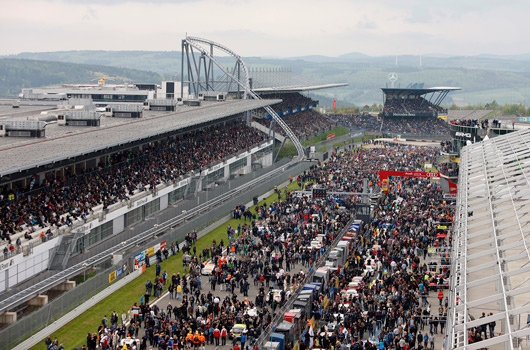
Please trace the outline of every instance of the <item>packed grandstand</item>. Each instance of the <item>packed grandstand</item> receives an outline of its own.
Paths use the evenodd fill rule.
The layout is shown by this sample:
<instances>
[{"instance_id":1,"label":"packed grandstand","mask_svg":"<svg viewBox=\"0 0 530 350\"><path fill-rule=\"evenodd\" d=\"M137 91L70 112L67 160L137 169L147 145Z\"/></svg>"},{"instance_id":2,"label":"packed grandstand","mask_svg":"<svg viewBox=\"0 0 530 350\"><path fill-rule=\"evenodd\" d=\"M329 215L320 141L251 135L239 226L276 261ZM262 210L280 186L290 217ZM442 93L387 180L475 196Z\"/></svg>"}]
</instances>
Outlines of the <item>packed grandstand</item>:
<instances>
[{"instance_id":1,"label":"packed grandstand","mask_svg":"<svg viewBox=\"0 0 530 350\"><path fill-rule=\"evenodd\" d=\"M400 118L396 117L390 118L377 117L370 114L333 114L329 117L338 124L350 129L363 129L369 132L376 133L381 133L408 136L447 136L449 133L449 125L442 119L431 117L414 117Z\"/></svg>"}]
</instances>

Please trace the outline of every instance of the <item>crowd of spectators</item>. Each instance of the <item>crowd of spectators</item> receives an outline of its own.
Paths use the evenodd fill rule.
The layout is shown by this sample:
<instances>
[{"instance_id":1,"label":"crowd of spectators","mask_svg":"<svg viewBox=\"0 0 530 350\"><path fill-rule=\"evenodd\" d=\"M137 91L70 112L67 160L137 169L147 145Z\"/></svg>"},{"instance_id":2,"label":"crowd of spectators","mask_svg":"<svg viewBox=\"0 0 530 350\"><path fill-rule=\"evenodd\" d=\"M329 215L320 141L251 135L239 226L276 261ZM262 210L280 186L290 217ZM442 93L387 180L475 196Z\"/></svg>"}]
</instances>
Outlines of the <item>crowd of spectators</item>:
<instances>
[{"instance_id":1,"label":"crowd of spectators","mask_svg":"<svg viewBox=\"0 0 530 350\"><path fill-rule=\"evenodd\" d=\"M485 129L487 130L490 126L489 120L487 119L482 120L470 119L460 119L458 120L453 120L452 119L451 124L461 126L463 126L475 128ZM501 128L503 124L503 122L499 120L493 119L491 125L492 128ZM509 126L509 122L505 121L505 127ZM514 126L515 122L513 120L512 122L512 128L514 128Z\"/></svg>"},{"instance_id":2,"label":"crowd of spectators","mask_svg":"<svg viewBox=\"0 0 530 350\"><path fill-rule=\"evenodd\" d=\"M469 127L486 129L488 124L488 120L481 121L473 119L463 119L461 120L453 120L449 122L453 125L464 126Z\"/></svg>"},{"instance_id":3,"label":"crowd of spectators","mask_svg":"<svg viewBox=\"0 0 530 350\"><path fill-rule=\"evenodd\" d=\"M275 104L271 106L276 112L282 112L295 109L301 107L305 107L312 106L319 103L315 101L310 98L303 95L299 93L282 93L280 94L265 94L261 95L261 99L281 99L282 102Z\"/></svg>"},{"instance_id":4,"label":"crowd of spectators","mask_svg":"<svg viewBox=\"0 0 530 350\"><path fill-rule=\"evenodd\" d=\"M355 129L363 129L369 132L380 132L381 126L382 121L375 117L370 114L333 114L328 116L338 124L350 130Z\"/></svg>"},{"instance_id":5,"label":"crowd of spectators","mask_svg":"<svg viewBox=\"0 0 530 350\"><path fill-rule=\"evenodd\" d=\"M366 146L362 146L358 150L350 152L335 158L327 163L326 167L313 170L310 174L318 183L324 187L334 191L347 192L362 192L363 179L367 179L373 186L379 182L378 170L413 171L421 170L424 163L433 163L440 152L438 149L431 147L421 147L405 145L393 145L385 144L380 148L374 148L367 150L362 147L370 147L370 141L365 141Z\"/></svg>"},{"instance_id":6,"label":"crowd of spectators","mask_svg":"<svg viewBox=\"0 0 530 350\"><path fill-rule=\"evenodd\" d=\"M351 253L347 267L333 273L328 293L329 305L322 310L319 330L314 332L315 337L311 337L308 331L303 339L307 348L313 347L343 349L351 348L356 349L433 349L436 337L443 332L446 320L448 301L443 288L447 285L450 269L445 253L451 245L451 239L439 236L438 223L451 223L455 211L444 202L442 192L437 183L418 179L396 179L378 201L372 222L364 225L363 233L354 237L350 245ZM327 186L329 180L323 174L336 173L338 167L343 171L344 166L354 169L359 159L366 158L377 164L383 153L387 168L398 170L419 170L426 159L425 152L434 157L439 151L422 147L391 147L383 149L361 150L336 156L316 174L321 185ZM355 276L364 276L356 289L358 293L353 297L342 293ZM428 257L427 250L433 246L441 253ZM374 266L373 272L366 273L366 266ZM401 158L407 158L406 164L398 164ZM428 301L434 298L438 300L434 306Z\"/></svg>"},{"instance_id":7,"label":"crowd of spectators","mask_svg":"<svg viewBox=\"0 0 530 350\"><path fill-rule=\"evenodd\" d=\"M421 135L444 136L448 135L450 129L448 124L442 119L432 117L426 118L418 118L412 117L402 118L388 117L383 120L381 131L384 133Z\"/></svg>"},{"instance_id":8,"label":"crowd of spectators","mask_svg":"<svg viewBox=\"0 0 530 350\"><path fill-rule=\"evenodd\" d=\"M140 339L140 350L150 347L183 349L187 346L200 349L206 345L255 350L255 342L276 312L303 282L305 275L298 266L313 267L351 217L355 197L347 197L340 208L331 198L321 199L296 195L286 189L277 191L279 200L259 205L254 210L241 205L234 210L234 218L245 219L236 227L227 226L226 239L216 242L202 252L194 251L192 238L188 239L183 257L186 275L156 270L155 283L169 291L171 303L165 308L149 305L149 297L154 294L149 283L139 305L134 304L129 313L129 325L100 326L99 338L109 337L116 332L116 339L127 334ZM312 315L318 322L318 327L311 332L308 324L299 337L300 348L341 349L433 349L438 334L443 334L447 315L448 301L445 291L450 272L447 255L451 247L451 235L440 235L440 225L451 225L455 210L445 202L438 183L416 178L392 179L388 193L383 193L375 205L373 220L363 224L360 234L352 238L347 266L333 271L328 285L313 302ZM380 147L365 146L342 153L332 154L329 162L313 167L297 179L301 187L316 186L338 191L359 190L362 178L368 178L373 186L378 186L377 171L386 169L416 171L439 155L439 148L395 145ZM342 293L354 276L363 276L354 296ZM230 345L229 332L234 324L245 324L246 330ZM201 273L208 259L214 266L207 283ZM310 243L319 233L324 235L322 249L311 247ZM251 284L258 290L256 298L248 299L248 293ZM478 327L472 338L477 341L483 337ZM436 248L436 253L428 254L429 248ZM229 293L223 297L217 289ZM288 342L286 348L291 350L293 344ZM366 272L367 265L375 268ZM280 199L283 191L286 199Z\"/></svg>"},{"instance_id":9,"label":"crowd of spectators","mask_svg":"<svg viewBox=\"0 0 530 350\"><path fill-rule=\"evenodd\" d=\"M306 276L301 266L310 270L340 231L351 218L351 210L341 210L325 200L313 200L311 196L299 196L285 189L277 189L278 200L271 203L262 203L251 210L240 204L234 211L234 217L245 219L236 227L227 226L226 238L212 244L202 252L196 251L193 238L189 234L183 252L184 274L162 271L157 266L154 279L146 281L146 288L139 304L134 303L128 314L128 324L115 322L108 324L103 320L95 336L99 342L106 341L117 343L128 336L140 339L139 349L154 347L161 349L182 349L190 347L196 349L208 344L220 346L241 344L241 349L254 348L256 341L265 327L271 323L275 313L302 284ZM168 290L170 301L167 307L161 308L149 302L152 297L158 297L163 290ZM235 324L245 324L246 330L234 339L230 339L229 333ZM313 249L310 243L319 234L324 234L321 249ZM207 262L213 265L212 272L206 277L200 275ZM258 294L252 299L247 296L251 284ZM297 179L301 188L305 181L311 178L308 174Z\"/></svg>"},{"instance_id":10,"label":"crowd of spectators","mask_svg":"<svg viewBox=\"0 0 530 350\"><path fill-rule=\"evenodd\" d=\"M443 136L447 135L449 131L449 125L442 119L431 117L408 117L404 118L392 117L382 117L379 119L369 114L363 114L359 115L351 114L334 114L329 117L339 124L349 129L363 129L369 132L397 134L422 135Z\"/></svg>"},{"instance_id":11,"label":"crowd of spectators","mask_svg":"<svg viewBox=\"0 0 530 350\"><path fill-rule=\"evenodd\" d=\"M407 113L430 112L435 112L433 111L441 112L445 111L443 108L428 101L422 97L417 97L415 98L409 98L405 99L401 98L387 98L383 108L383 112L396 113Z\"/></svg>"},{"instance_id":12,"label":"crowd of spectators","mask_svg":"<svg viewBox=\"0 0 530 350\"><path fill-rule=\"evenodd\" d=\"M289 127L298 138L306 138L315 136L334 127L335 122L318 112L312 109L302 111L287 115L281 116L282 119ZM256 119L257 122L269 128L272 122L272 119ZM286 136L284 130L280 127L276 125L275 131L281 135Z\"/></svg>"},{"instance_id":13,"label":"crowd of spectators","mask_svg":"<svg viewBox=\"0 0 530 350\"><path fill-rule=\"evenodd\" d=\"M146 145L140 149L120 152L110 155L106 164L98 164L96 169L78 170L76 174L62 177L55 173L45 178L40 185L33 180L29 188L16 190L6 190L0 202L0 238L12 246L10 235L27 229L26 239L32 239L31 233L46 227L55 228L65 225L70 225L75 219L86 217L97 205L103 205L104 209L113 204L128 199L137 191L142 191L148 188L155 189L158 185L172 181L193 170L201 169L209 164L253 145L265 139L266 135L240 121L235 121L179 135L175 138L168 138L162 142Z\"/></svg>"}]
</instances>

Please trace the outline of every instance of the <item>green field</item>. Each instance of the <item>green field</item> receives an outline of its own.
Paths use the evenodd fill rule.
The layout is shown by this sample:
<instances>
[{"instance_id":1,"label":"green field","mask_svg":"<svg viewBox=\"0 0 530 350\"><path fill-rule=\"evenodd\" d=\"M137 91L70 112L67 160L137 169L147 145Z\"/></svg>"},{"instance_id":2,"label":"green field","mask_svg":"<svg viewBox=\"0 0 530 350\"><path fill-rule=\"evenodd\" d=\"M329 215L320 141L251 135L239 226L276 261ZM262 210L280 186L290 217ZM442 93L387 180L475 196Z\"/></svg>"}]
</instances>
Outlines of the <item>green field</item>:
<instances>
[{"instance_id":1,"label":"green field","mask_svg":"<svg viewBox=\"0 0 530 350\"><path fill-rule=\"evenodd\" d=\"M339 137L349 133L350 131L343 127L339 126L332 129L326 132L324 132L310 139L303 141L302 144L305 148L306 147L310 146L322 141L326 141L327 136L335 132L335 137ZM293 157L297 155L296 147L294 145L290 140L286 140L285 144L282 149L278 158L280 160L287 157ZM280 146L277 146L276 153Z\"/></svg>"},{"instance_id":2,"label":"green field","mask_svg":"<svg viewBox=\"0 0 530 350\"><path fill-rule=\"evenodd\" d=\"M120 316L123 310L127 312L134 302L140 303L140 297L145 293L145 282L150 279L153 280L155 276L155 268L153 263L141 277L136 279L112 294L65 326L50 335L53 340L56 336L59 341L63 343L66 349L71 349L86 344L86 337L89 332L96 332L104 315L110 319L111 312L116 311ZM222 239L227 241L226 228L229 223L233 228L245 222L242 220L229 219L229 221L221 225L204 236L196 242L196 247L198 252L202 252L202 250L211 244L214 239L218 242ZM167 271L169 275L180 272L182 274L183 270L182 261L182 252L180 252L161 263L162 271ZM261 200L257 205L261 205L265 202L270 203L278 199L277 194L273 194L264 200ZM40 350L45 349L44 340L32 347L31 350ZM288 186L288 190L296 189L298 183L294 182ZM282 190L282 199L286 198ZM254 212L255 205L250 209Z\"/></svg>"}]
</instances>

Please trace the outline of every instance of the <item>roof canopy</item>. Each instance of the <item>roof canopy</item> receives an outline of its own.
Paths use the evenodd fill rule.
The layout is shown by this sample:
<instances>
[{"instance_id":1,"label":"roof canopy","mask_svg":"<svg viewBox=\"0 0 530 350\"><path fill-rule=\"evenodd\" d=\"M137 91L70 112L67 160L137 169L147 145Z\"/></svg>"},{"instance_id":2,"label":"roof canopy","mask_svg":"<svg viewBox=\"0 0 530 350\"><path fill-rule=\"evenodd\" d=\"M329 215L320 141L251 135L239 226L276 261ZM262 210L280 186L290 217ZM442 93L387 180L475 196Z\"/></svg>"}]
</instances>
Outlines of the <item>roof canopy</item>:
<instances>
[{"instance_id":1,"label":"roof canopy","mask_svg":"<svg viewBox=\"0 0 530 350\"><path fill-rule=\"evenodd\" d=\"M461 87L434 87L430 88L382 88L383 93L388 96L390 95L399 97L414 96L420 96L425 95L431 93L447 93L451 91L461 90Z\"/></svg>"},{"instance_id":2,"label":"roof canopy","mask_svg":"<svg viewBox=\"0 0 530 350\"><path fill-rule=\"evenodd\" d=\"M459 186L454 227L452 274L450 300L450 309L448 313L448 334L447 349L463 348L468 349L490 348L497 349L516 349L530 334L530 329L527 325L527 317L530 312L530 172L530 130L523 130L490 139L464 147L461 152ZM472 328L495 321L495 330L501 334L492 338L469 345L467 334ZM487 317L481 318L484 311Z\"/></svg>"},{"instance_id":3,"label":"roof canopy","mask_svg":"<svg viewBox=\"0 0 530 350\"><path fill-rule=\"evenodd\" d=\"M252 81L252 90L257 93L299 92L347 86L348 85L345 83L324 84L320 82L316 82L306 77L288 70L280 69L255 69L249 71L250 77Z\"/></svg>"}]
</instances>

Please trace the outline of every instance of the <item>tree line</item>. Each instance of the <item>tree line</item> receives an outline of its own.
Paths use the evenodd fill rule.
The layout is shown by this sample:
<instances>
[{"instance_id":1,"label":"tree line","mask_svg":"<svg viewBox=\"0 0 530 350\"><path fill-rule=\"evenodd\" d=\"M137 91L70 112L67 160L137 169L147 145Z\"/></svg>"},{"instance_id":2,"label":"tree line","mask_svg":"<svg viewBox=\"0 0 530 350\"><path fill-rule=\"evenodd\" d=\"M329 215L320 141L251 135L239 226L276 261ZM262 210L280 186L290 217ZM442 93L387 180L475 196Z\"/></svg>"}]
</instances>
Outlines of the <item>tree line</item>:
<instances>
[{"instance_id":1,"label":"tree line","mask_svg":"<svg viewBox=\"0 0 530 350\"><path fill-rule=\"evenodd\" d=\"M42 87L56 85L82 83L96 83L99 78L106 76L114 78L106 81L109 83L160 83L164 77L158 74L153 72L106 66L81 64L34 60L5 58L0 60L0 97L17 97L23 88Z\"/></svg>"},{"instance_id":2,"label":"tree line","mask_svg":"<svg viewBox=\"0 0 530 350\"><path fill-rule=\"evenodd\" d=\"M483 104L482 103L476 104L469 104L465 106L459 106L453 103L449 108L451 110L489 110L496 111L505 115L511 115L530 116L530 105L527 109L522 103L516 104L506 104L502 105L498 104L494 99L493 101Z\"/></svg>"}]
</instances>

